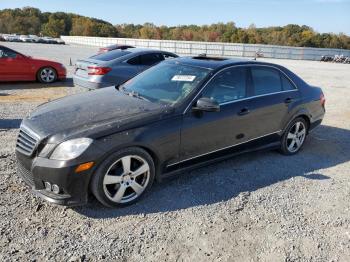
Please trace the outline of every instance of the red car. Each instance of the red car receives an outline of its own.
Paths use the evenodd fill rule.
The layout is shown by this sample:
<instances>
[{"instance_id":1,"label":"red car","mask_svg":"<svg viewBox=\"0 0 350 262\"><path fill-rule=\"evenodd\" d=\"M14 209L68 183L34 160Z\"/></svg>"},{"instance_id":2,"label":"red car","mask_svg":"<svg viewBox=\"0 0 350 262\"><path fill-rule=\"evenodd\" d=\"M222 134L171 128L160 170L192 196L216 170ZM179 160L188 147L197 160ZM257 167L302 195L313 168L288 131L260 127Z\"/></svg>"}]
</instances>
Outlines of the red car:
<instances>
[{"instance_id":1,"label":"red car","mask_svg":"<svg viewBox=\"0 0 350 262\"><path fill-rule=\"evenodd\" d=\"M0 81L39 81L43 83L50 83L54 82L59 79L66 79L66 68L60 63L54 62L52 61L33 58L29 56L26 56L4 46L0 46Z\"/></svg>"}]
</instances>

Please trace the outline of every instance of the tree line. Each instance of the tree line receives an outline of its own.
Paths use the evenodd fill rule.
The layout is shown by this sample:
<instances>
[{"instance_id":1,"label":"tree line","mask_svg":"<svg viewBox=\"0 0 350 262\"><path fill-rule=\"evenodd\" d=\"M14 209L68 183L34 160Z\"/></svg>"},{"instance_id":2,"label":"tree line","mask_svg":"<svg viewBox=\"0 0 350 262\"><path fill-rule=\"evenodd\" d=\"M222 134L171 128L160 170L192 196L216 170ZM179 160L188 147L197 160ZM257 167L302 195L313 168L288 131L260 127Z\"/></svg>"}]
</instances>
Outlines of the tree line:
<instances>
[{"instance_id":1,"label":"tree line","mask_svg":"<svg viewBox=\"0 0 350 262\"><path fill-rule=\"evenodd\" d=\"M258 28L253 24L247 28L240 28L233 22L205 25L157 26L151 23L146 23L142 25L128 24L113 25L103 20L81 16L76 14L60 12L51 13L49 12L43 12L35 8L27 7L20 9L8 9L0 10L0 33L34 34L55 37L62 35L95 36L104 37L112 37L154 39L217 42L242 43L308 47L337 48L350 49L350 37L344 34L322 33L318 33L308 26L301 26L292 24L284 26L274 27Z\"/></svg>"}]
</instances>

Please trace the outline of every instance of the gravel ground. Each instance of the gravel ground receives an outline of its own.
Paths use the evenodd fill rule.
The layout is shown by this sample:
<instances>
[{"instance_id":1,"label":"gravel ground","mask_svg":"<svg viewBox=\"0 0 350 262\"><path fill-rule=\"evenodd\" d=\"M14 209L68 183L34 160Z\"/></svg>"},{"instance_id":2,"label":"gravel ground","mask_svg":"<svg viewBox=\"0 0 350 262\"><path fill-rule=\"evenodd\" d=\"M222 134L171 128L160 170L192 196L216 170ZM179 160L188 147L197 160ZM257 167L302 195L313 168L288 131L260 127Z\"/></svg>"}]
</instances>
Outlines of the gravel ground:
<instances>
[{"instance_id":1,"label":"gravel ground","mask_svg":"<svg viewBox=\"0 0 350 262\"><path fill-rule=\"evenodd\" d=\"M39 104L54 98L81 91L73 87L70 80L49 86L30 83L0 84L0 261L94 261L98 260L147 261L350 261L350 113L350 65L302 61L272 60L293 70L311 84L323 87L327 100L327 114L323 124L310 135L303 150L295 156L286 157L274 152L258 152L240 156L211 166L194 170L154 186L152 193L135 205L121 209L106 209L92 199L89 205L77 208L67 208L46 203L33 196L16 175L14 147L18 126L22 118ZM69 63L69 56L73 60L87 56L96 50L88 47L31 45L27 44L5 44L31 55L39 55Z\"/></svg>"}]
</instances>

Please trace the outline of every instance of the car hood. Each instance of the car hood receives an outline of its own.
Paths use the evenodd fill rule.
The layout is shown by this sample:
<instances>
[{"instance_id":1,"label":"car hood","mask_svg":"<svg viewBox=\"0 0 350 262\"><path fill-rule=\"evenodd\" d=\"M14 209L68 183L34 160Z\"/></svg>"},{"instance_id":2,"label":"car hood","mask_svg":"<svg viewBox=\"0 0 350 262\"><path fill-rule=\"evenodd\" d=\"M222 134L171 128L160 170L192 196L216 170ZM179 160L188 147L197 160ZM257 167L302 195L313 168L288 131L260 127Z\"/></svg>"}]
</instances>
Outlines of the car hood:
<instances>
[{"instance_id":1,"label":"car hood","mask_svg":"<svg viewBox=\"0 0 350 262\"><path fill-rule=\"evenodd\" d=\"M90 91L80 94L70 96L53 101L40 106L25 119L22 124L36 133L42 138L48 138L50 143L57 143L63 140L70 138L85 136L95 138L99 136L104 136L116 132L135 127L141 122L145 124L149 121L156 121L169 114L171 110L168 107L129 96L116 90L115 87L108 87L94 91Z\"/></svg>"}]
</instances>

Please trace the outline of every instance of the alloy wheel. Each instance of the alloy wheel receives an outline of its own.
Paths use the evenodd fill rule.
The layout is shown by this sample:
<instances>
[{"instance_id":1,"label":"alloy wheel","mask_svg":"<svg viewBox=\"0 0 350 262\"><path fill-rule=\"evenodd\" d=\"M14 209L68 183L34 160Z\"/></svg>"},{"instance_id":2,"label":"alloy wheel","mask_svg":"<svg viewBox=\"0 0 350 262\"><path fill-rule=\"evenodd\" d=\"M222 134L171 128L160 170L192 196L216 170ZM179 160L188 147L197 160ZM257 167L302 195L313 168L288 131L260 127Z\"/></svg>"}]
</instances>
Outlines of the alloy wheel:
<instances>
[{"instance_id":1,"label":"alloy wheel","mask_svg":"<svg viewBox=\"0 0 350 262\"><path fill-rule=\"evenodd\" d=\"M305 140L306 134L306 128L304 123L300 121L296 122L295 123L290 129L287 136L287 148L290 153L292 153L296 152L300 149L303 144Z\"/></svg>"},{"instance_id":2,"label":"alloy wheel","mask_svg":"<svg viewBox=\"0 0 350 262\"><path fill-rule=\"evenodd\" d=\"M50 83L54 81L56 77L56 74L53 69L49 68L45 68L40 71L40 77L43 82Z\"/></svg>"},{"instance_id":3,"label":"alloy wheel","mask_svg":"<svg viewBox=\"0 0 350 262\"><path fill-rule=\"evenodd\" d=\"M103 182L103 189L105 194L109 199L115 203L127 203L132 201L140 196L145 190L150 180L150 168L146 160L139 156L133 155L128 155L122 157L112 164L107 171L104 177Z\"/></svg>"}]
</instances>

